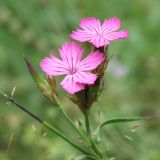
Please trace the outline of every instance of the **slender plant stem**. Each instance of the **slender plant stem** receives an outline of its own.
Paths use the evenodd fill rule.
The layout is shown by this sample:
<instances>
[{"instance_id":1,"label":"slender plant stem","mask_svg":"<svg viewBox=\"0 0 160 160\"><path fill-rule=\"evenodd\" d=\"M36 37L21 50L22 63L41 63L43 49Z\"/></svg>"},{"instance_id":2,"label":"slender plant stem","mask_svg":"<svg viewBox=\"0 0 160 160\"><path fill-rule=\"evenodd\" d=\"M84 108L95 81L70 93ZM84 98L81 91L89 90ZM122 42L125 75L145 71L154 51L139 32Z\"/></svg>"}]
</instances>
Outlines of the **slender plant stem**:
<instances>
[{"instance_id":1,"label":"slender plant stem","mask_svg":"<svg viewBox=\"0 0 160 160\"><path fill-rule=\"evenodd\" d=\"M100 151L100 150L95 143L92 137L91 130L90 131L89 117L87 112L85 115L85 119L86 129L90 142L91 145L93 149L97 154L98 155L102 158L103 158L102 151Z\"/></svg>"},{"instance_id":2,"label":"slender plant stem","mask_svg":"<svg viewBox=\"0 0 160 160\"><path fill-rule=\"evenodd\" d=\"M58 105L59 110L66 119L75 130L80 136L83 140L84 139L87 144L89 144L89 142L87 138L76 126L68 115L68 113L67 115L65 111L64 113L64 109L63 111L62 106L58 98L56 97L54 97L54 98L56 102L57 107Z\"/></svg>"},{"instance_id":3,"label":"slender plant stem","mask_svg":"<svg viewBox=\"0 0 160 160\"><path fill-rule=\"evenodd\" d=\"M43 120L34 114L32 113L16 101L12 98L11 98L6 94L4 92L0 91L0 94L1 92L3 96L10 102L16 106L24 112L26 113L37 121L43 125L55 134L60 137L71 145L75 148L83 153L92 157L92 156L95 157L95 155L85 150L78 146L67 137L66 138L64 134L57 129L51 125L47 122Z\"/></svg>"},{"instance_id":4,"label":"slender plant stem","mask_svg":"<svg viewBox=\"0 0 160 160\"><path fill-rule=\"evenodd\" d=\"M63 139L71 145L83 153L89 155L87 154L91 155L92 155L92 154L84 150L75 144L70 140L66 137L60 132L51 125L49 124L45 121L43 121L43 125L44 125L50 130Z\"/></svg>"}]
</instances>

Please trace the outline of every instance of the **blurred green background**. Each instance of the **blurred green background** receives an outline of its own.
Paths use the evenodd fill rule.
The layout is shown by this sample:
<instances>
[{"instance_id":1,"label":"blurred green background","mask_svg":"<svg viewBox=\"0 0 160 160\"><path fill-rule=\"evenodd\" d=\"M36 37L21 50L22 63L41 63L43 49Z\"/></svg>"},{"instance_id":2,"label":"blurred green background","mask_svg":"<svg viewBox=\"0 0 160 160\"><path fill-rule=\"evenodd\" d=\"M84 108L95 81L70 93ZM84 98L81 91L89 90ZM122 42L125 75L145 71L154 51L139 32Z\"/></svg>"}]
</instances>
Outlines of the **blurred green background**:
<instances>
[{"instance_id":1,"label":"blurred green background","mask_svg":"<svg viewBox=\"0 0 160 160\"><path fill-rule=\"evenodd\" d=\"M96 17L102 20L115 16L121 19L122 28L129 30L129 38L125 40L113 41L109 47L109 53L113 56L106 74L104 78L105 82L105 88L98 102L94 106L92 110L92 129L96 127L100 121L114 117L144 116L149 115L156 115L160 114L160 19L160 0L100 0L96 1L92 0L20 0L0 0L0 88L10 94L14 86L16 86L15 97L30 110L47 120L65 132L66 135L73 138L77 138L70 127L66 124L55 107L50 104L46 99L41 96L29 74L23 60L24 54L36 68L40 71L38 63L44 56L57 51L61 44L69 39L69 35L78 25L80 18L85 17ZM10 104L6 104L6 101L0 96L0 160L69 160L79 154L76 150L62 140L46 130L32 119ZM111 159L122 160L160 160L160 119L150 120L150 121L117 125L109 126L103 130L103 147L109 151ZM64 108L75 122L78 118L83 121L83 116L77 107L70 102L66 97L66 93L59 88L63 100ZM99 119L99 109L101 114Z\"/></svg>"}]
</instances>

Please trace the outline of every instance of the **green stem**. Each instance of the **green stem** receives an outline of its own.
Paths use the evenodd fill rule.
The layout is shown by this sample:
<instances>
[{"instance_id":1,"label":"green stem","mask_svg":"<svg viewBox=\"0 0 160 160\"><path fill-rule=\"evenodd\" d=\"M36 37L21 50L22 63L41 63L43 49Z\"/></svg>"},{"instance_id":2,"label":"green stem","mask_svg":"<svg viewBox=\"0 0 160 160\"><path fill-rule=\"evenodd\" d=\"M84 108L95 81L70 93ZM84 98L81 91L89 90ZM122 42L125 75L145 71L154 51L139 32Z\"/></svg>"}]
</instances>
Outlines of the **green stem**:
<instances>
[{"instance_id":1,"label":"green stem","mask_svg":"<svg viewBox=\"0 0 160 160\"><path fill-rule=\"evenodd\" d=\"M69 123L75 130L80 136L81 138L85 140L88 145L89 143L89 142L85 135L79 130L68 115L68 113L67 115L65 111L64 113L64 109L63 111L62 106L58 98L56 97L54 97L54 98L56 102L57 107L58 105L59 110Z\"/></svg>"},{"instance_id":2,"label":"green stem","mask_svg":"<svg viewBox=\"0 0 160 160\"><path fill-rule=\"evenodd\" d=\"M100 151L100 150L97 146L93 140L90 128L89 119L88 113L86 113L85 116L86 132L87 130L88 137L90 141L90 143L93 149L97 154L98 155L102 158L103 158L102 151Z\"/></svg>"},{"instance_id":3,"label":"green stem","mask_svg":"<svg viewBox=\"0 0 160 160\"><path fill-rule=\"evenodd\" d=\"M95 157L95 155L85 150L84 150L75 144L70 140L69 139L69 138L64 136L63 133L62 133L57 129L51 125L47 122L43 120L37 116L32 113L24 107L18 103L18 102L11 98L6 94L4 92L0 91L7 100L15 105L24 112L26 113L37 121L43 125L55 134L60 137L67 142L72 146L83 153L87 155Z\"/></svg>"},{"instance_id":4,"label":"green stem","mask_svg":"<svg viewBox=\"0 0 160 160\"><path fill-rule=\"evenodd\" d=\"M45 121L44 120L42 124L45 126L50 130L63 139L78 150L87 155L92 155L92 154L84 150L75 144L70 140L66 137L64 135L51 125L49 124Z\"/></svg>"}]
</instances>

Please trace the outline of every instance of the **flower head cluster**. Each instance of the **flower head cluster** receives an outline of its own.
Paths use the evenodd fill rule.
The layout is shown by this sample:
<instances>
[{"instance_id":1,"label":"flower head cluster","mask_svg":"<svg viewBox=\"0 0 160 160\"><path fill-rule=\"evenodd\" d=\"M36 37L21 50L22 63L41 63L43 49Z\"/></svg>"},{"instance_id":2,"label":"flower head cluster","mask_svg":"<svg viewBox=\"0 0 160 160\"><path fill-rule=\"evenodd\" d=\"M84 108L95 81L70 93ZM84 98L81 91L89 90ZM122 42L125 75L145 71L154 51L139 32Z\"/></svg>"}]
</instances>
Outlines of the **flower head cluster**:
<instances>
[{"instance_id":1,"label":"flower head cluster","mask_svg":"<svg viewBox=\"0 0 160 160\"><path fill-rule=\"evenodd\" d=\"M98 77L98 73L94 74L90 72L95 69L106 59L105 54L100 52L98 49L94 51L91 52L87 57L82 60L81 61L83 54L83 49L78 43L74 42L65 42L59 50L60 57L61 59L56 58L53 53L52 55L41 60L40 65L41 68L47 75L52 76L66 75L65 77L60 84L65 90L71 94L73 94L83 89L85 89L86 84L89 85L94 84L94 83ZM72 32L71 37L72 38L81 42L89 42L93 44L96 48L102 47L107 45L111 42L110 41L123 38L127 38L128 36L128 31L120 30L122 31L115 31L120 28L120 21L118 18L114 17L109 19L106 19L102 25L101 24L99 19L93 18L85 18L80 21L80 26L83 30L77 29L78 30Z\"/></svg>"},{"instance_id":2,"label":"flower head cluster","mask_svg":"<svg viewBox=\"0 0 160 160\"><path fill-rule=\"evenodd\" d=\"M101 26L101 23L99 19L93 18L83 18L80 22L80 27L83 29L77 29L77 30L72 32L71 37L72 38L81 42L89 42L98 48L109 44L111 42L109 41L125 38L129 37L128 36L128 31L126 30L117 31L120 27L120 19L113 17L114 18L107 19L106 18L104 22Z\"/></svg>"}]
</instances>

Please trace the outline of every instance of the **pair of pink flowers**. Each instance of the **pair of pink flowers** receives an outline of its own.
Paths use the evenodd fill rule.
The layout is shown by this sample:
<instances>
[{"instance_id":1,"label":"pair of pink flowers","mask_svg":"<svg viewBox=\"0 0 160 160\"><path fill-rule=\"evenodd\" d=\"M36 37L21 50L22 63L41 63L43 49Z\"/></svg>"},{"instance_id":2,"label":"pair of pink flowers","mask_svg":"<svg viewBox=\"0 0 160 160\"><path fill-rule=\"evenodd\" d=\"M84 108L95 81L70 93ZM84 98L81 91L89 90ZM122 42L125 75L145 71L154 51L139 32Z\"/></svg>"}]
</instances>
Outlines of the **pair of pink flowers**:
<instances>
[{"instance_id":1,"label":"pair of pink flowers","mask_svg":"<svg viewBox=\"0 0 160 160\"><path fill-rule=\"evenodd\" d=\"M54 55L49 56L51 57L46 57L40 62L40 66L45 73L50 76L68 75L62 80L60 84L65 90L71 94L73 94L83 89L84 89L86 84L90 85L94 83L98 76L99 75L89 72L97 68L105 59L105 54L98 51L94 51L89 54L85 59L81 60L83 56L83 49L78 43L74 42L65 42L59 50L60 55L61 59L56 58ZM99 19L93 18L85 18L80 21L80 27L83 29L76 29L78 30L72 32L71 37L72 38L81 42L88 42L95 46L97 48L102 47L108 45L110 41L118 39L127 38L128 36L128 31L115 31L120 28L120 21L118 18L114 17L112 18L108 19L107 18L101 26L101 24Z\"/></svg>"}]
</instances>

